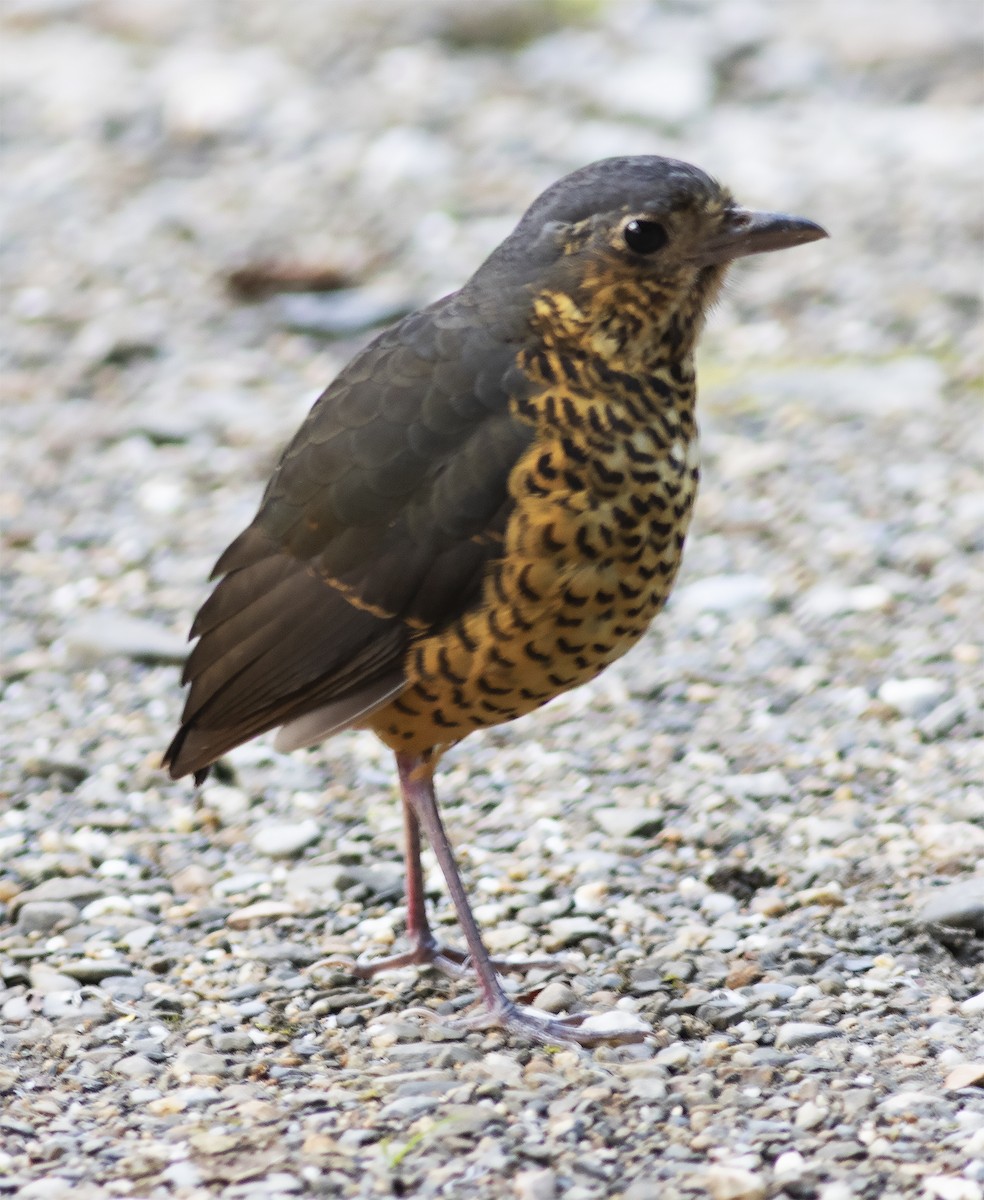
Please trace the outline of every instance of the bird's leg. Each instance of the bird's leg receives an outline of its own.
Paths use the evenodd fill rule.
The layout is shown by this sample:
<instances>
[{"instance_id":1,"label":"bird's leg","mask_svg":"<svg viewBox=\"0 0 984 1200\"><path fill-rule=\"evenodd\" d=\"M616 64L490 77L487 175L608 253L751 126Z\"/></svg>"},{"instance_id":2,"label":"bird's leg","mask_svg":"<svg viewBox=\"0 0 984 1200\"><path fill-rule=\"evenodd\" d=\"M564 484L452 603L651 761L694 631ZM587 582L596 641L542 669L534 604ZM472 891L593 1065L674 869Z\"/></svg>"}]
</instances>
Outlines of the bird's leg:
<instances>
[{"instance_id":1,"label":"bird's leg","mask_svg":"<svg viewBox=\"0 0 984 1200\"><path fill-rule=\"evenodd\" d=\"M408 799L408 776L415 760L408 766L398 757L404 820L404 848L406 871L407 937L411 944L409 951L361 963L347 964L349 970L361 978L370 978L379 972L414 965L429 965L452 977L458 977L464 973L469 963L468 953L442 944L434 935L427 917L423 869L421 859L420 824L413 806ZM493 959L494 966L503 971L522 971L532 966L555 966L554 961L546 959L515 962Z\"/></svg>"},{"instance_id":2,"label":"bird's leg","mask_svg":"<svg viewBox=\"0 0 984 1200\"><path fill-rule=\"evenodd\" d=\"M477 973L487 1010L475 1023L475 1027L498 1026L544 1043L566 1042L582 1045L593 1045L603 1042L641 1041L646 1033L637 1028L600 1030L579 1028L586 1016L580 1014L567 1018L553 1018L517 1004L506 995L494 964L483 942L461 879L436 801L433 780L433 765L425 759L397 754L397 760L405 808L413 813L414 855L408 839L408 897L411 915L414 911L412 896L416 887L420 894L418 921L424 911L419 856L419 832L422 827L443 872L469 951L468 961ZM424 930L433 943L426 917L422 917ZM412 826L407 818L408 834Z\"/></svg>"},{"instance_id":3,"label":"bird's leg","mask_svg":"<svg viewBox=\"0 0 984 1200\"><path fill-rule=\"evenodd\" d=\"M412 965L430 965L453 977L462 975L469 956L461 951L442 946L433 933L427 916L424 878L421 857L420 826L414 807L409 803L401 764L400 770L404 823L404 850L406 871L407 937L412 947L406 952L352 965L353 973L362 978L369 978L380 972Z\"/></svg>"}]
</instances>

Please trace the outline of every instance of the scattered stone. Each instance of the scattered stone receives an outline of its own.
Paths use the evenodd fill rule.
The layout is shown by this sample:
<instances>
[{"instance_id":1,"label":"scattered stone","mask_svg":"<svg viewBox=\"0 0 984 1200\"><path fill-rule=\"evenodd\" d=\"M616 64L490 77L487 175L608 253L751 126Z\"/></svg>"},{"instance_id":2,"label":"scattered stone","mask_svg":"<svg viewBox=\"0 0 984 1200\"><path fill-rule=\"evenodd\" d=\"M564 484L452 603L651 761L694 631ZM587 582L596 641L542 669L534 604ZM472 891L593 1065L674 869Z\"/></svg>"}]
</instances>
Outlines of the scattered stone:
<instances>
[{"instance_id":1,"label":"scattered stone","mask_svg":"<svg viewBox=\"0 0 984 1200\"><path fill-rule=\"evenodd\" d=\"M820 1041L844 1036L842 1031L834 1027L808 1022L785 1022L778 1030L775 1041L776 1047L782 1049L790 1049L815 1044Z\"/></svg>"},{"instance_id":2,"label":"scattered stone","mask_svg":"<svg viewBox=\"0 0 984 1200\"><path fill-rule=\"evenodd\" d=\"M813 1130L824 1124L829 1112L828 1108L809 1099L801 1105L795 1115L795 1124L797 1128L804 1130Z\"/></svg>"},{"instance_id":3,"label":"scattered stone","mask_svg":"<svg viewBox=\"0 0 984 1200\"><path fill-rule=\"evenodd\" d=\"M739 1168L722 1165L710 1167L706 1175L706 1188L713 1200L764 1200L767 1193L766 1184L762 1177L751 1171Z\"/></svg>"},{"instance_id":4,"label":"scattered stone","mask_svg":"<svg viewBox=\"0 0 984 1200\"><path fill-rule=\"evenodd\" d=\"M279 296L275 302L280 323L293 331L339 338L346 337L386 324L413 310L415 303L407 294L384 289L368 288L342 289L329 294L313 293Z\"/></svg>"},{"instance_id":5,"label":"scattered stone","mask_svg":"<svg viewBox=\"0 0 984 1200\"><path fill-rule=\"evenodd\" d=\"M651 837L657 833L664 823L664 815L657 810L642 808L633 809L612 807L593 809L592 816L603 831L612 838Z\"/></svg>"},{"instance_id":6,"label":"scattered stone","mask_svg":"<svg viewBox=\"0 0 984 1200\"><path fill-rule=\"evenodd\" d=\"M65 992L73 993L78 991L81 985L78 980L44 963L38 963L31 967L29 973L30 986L35 991L43 995Z\"/></svg>"},{"instance_id":7,"label":"scattered stone","mask_svg":"<svg viewBox=\"0 0 984 1200\"><path fill-rule=\"evenodd\" d=\"M327 50L324 5L241 2L218 22L190 0L15 0L4 24L5 214L1 508L4 593L0 875L0 1194L41 1200L104 1200L105 1194L246 1200L441 1194L577 1200L767 1196L785 1200L983 1200L981 909L981 582L979 180L979 78L964 1L606 5L584 0L334 2ZM252 515L272 463L312 400L393 311L456 288L508 231L523 204L570 165L654 147L712 170L749 206L799 211L832 225L829 242L737 262L699 350L704 481L676 598L624 661L516 724L470 739L441 758L438 787L467 888L496 950L535 960L555 937L564 959L502 976L517 1003L617 1024L638 1041L579 1050L482 1027L478 979L410 966L360 981L343 961L407 948L401 814L391 753L363 731L283 756L268 733L223 757L200 789L159 769L182 704L179 661L214 558ZM279 289L340 284L349 294L313 315L313 335L287 328ZM424 894L435 938L465 944L431 847L423 847ZM367 420L420 399L406 347L391 346L410 391L365 392ZM398 437L376 480L379 503L401 480L408 445ZM413 444L440 457L442 439L425 399ZM344 438L355 472L372 469L358 425ZM235 283L250 305L228 296L229 264L259 264ZM879 686L923 680L931 690L893 696ZM495 403L502 362L475 395ZM437 382L455 381L437 337Z\"/></svg>"},{"instance_id":8,"label":"scattered stone","mask_svg":"<svg viewBox=\"0 0 984 1200\"><path fill-rule=\"evenodd\" d=\"M974 1086L984 1087L984 1062L965 1062L953 1067L947 1074L944 1085L948 1091L955 1091Z\"/></svg>"},{"instance_id":9,"label":"scattered stone","mask_svg":"<svg viewBox=\"0 0 984 1200\"><path fill-rule=\"evenodd\" d=\"M777 770L728 776L721 781L722 789L730 796L757 800L784 797L791 794L791 787L783 773Z\"/></svg>"},{"instance_id":10,"label":"scattered stone","mask_svg":"<svg viewBox=\"0 0 984 1200\"><path fill-rule=\"evenodd\" d=\"M218 1054L232 1054L250 1051L254 1049L253 1039L246 1033L231 1032L233 1033L218 1033L211 1036L211 1045Z\"/></svg>"},{"instance_id":11,"label":"scattered stone","mask_svg":"<svg viewBox=\"0 0 984 1200\"><path fill-rule=\"evenodd\" d=\"M557 1182L555 1172L549 1168L519 1171L513 1178L512 1185L516 1200L556 1200L557 1192Z\"/></svg>"},{"instance_id":12,"label":"scattered stone","mask_svg":"<svg viewBox=\"0 0 984 1200\"><path fill-rule=\"evenodd\" d=\"M546 949L552 951L575 945L587 938L599 937L607 939L611 936L606 927L593 919L583 916L556 918L548 924L548 935L544 942Z\"/></svg>"},{"instance_id":13,"label":"scattered stone","mask_svg":"<svg viewBox=\"0 0 984 1200\"><path fill-rule=\"evenodd\" d=\"M246 929L255 925L260 925L294 915L296 911L294 905L286 901L270 900L261 900L233 911L226 918L226 924L233 929Z\"/></svg>"},{"instance_id":14,"label":"scattered stone","mask_svg":"<svg viewBox=\"0 0 984 1200\"><path fill-rule=\"evenodd\" d=\"M77 660L96 663L117 655L145 663L182 664L187 656L189 647L186 639L149 621L115 612L105 612L81 617L74 621L66 635L66 644L70 652Z\"/></svg>"},{"instance_id":15,"label":"scattered stone","mask_svg":"<svg viewBox=\"0 0 984 1200\"><path fill-rule=\"evenodd\" d=\"M979 936L984 936L984 876L979 875L960 880L931 892L919 910L917 920L924 925L939 925L970 930Z\"/></svg>"},{"instance_id":16,"label":"scattered stone","mask_svg":"<svg viewBox=\"0 0 984 1200\"><path fill-rule=\"evenodd\" d=\"M705 612L730 615L761 616L771 611L773 600L773 586L770 580L759 576L744 574L709 576L679 589L672 595L670 603L683 612L696 613Z\"/></svg>"},{"instance_id":17,"label":"scattered stone","mask_svg":"<svg viewBox=\"0 0 984 1200\"><path fill-rule=\"evenodd\" d=\"M865 613L889 610L893 599L891 592L881 585L873 584L850 587L842 587L826 584L811 588L801 599L798 606L803 616L825 619L856 613Z\"/></svg>"},{"instance_id":18,"label":"scattered stone","mask_svg":"<svg viewBox=\"0 0 984 1200\"><path fill-rule=\"evenodd\" d=\"M252 844L257 851L272 858L284 858L295 857L308 846L318 842L323 832L323 825L312 819L307 819L291 824L285 823L262 826L252 837Z\"/></svg>"},{"instance_id":19,"label":"scattered stone","mask_svg":"<svg viewBox=\"0 0 984 1200\"><path fill-rule=\"evenodd\" d=\"M161 1073L162 1067L142 1055L135 1054L124 1057L117 1061L113 1068L116 1073L134 1080L145 1080L155 1078Z\"/></svg>"},{"instance_id":20,"label":"scattered stone","mask_svg":"<svg viewBox=\"0 0 984 1200\"><path fill-rule=\"evenodd\" d=\"M132 974L132 967L124 961L109 959L83 959L64 964L60 969L64 974L84 984L97 984L105 979L116 976L128 976Z\"/></svg>"},{"instance_id":21,"label":"scattered stone","mask_svg":"<svg viewBox=\"0 0 984 1200\"><path fill-rule=\"evenodd\" d=\"M90 879L80 876L50 878L33 888L20 892L14 901L14 908L39 901L68 902L79 907L105 894L109 886L105 880Z\"/></svg>"},{"instance_id":22,"label":"scattered stone","mask_svg":"<svg viewBox=\"0 0 984 1200\"><path fill-rule=\"evenodd\" d=\"M187 1080L195 1076L225 1076L228 1072L226 1059L220 1054L189 1048L180 1052L170 1065L171 1074L179 1081Z\"/></svg>"},{"instance_id":23,"label":"scattered stone","mask_svg":"<svg viewBox=\"0 0 984 1200\"><path fill-rule=\"evenodd\" d=\"M925 1194L935 1200L982 1200L984 1196L984 1188L978 1183L970 1179L953 1176L930 1176L925 1181Z\"/></svg>"},{"instance_id":24,"label":"scattered stone","mask_svg":"<svg viewBox=\"0 0 984 1200\"><path fill-rule=\"evenodd\" d=\"M946 692L946 685L941 681L927 676L905 679L888 679L878 688L878 698L885 704L903 716L917 718L928 714L933 710Z\"/></svg>"},{"instance_id":25,"label":"scattered stone","mask_svg":"<svg viewBox=\"0 0 984 1200\"><path fill-rule=\"evenodd\" d=\"M555 1013L569 1012L576 1001L575 993L568 984L560 981L553 981L540 991L533 1002L534 1006L546 1012Z\"/></svg>"},{"instance_id":26,"label":"scattered stone","mask_svg":"<svg viewBox=\"0 0 984 1200\"><path fill-rule=\"evenodd\" d=\"M71 903L54 901L36 901L21 904L18 911L17 928L23 935L35 932L45 934L64 929L73 925L79 920L79 909Z\"/></svg>"},{"instance_id":27,"label":"scattered stone","mask_svg":"<svg viewBox=\"0 0 984 1200\"><path fill-rule=\"evenodd\" d=\"M288 897L301 905L305 905L330 902L332 897L351 885L354 881L350 868L333 865L302 865L289 870L285 878L284 885Z\"/></svg>"}]
</instances>

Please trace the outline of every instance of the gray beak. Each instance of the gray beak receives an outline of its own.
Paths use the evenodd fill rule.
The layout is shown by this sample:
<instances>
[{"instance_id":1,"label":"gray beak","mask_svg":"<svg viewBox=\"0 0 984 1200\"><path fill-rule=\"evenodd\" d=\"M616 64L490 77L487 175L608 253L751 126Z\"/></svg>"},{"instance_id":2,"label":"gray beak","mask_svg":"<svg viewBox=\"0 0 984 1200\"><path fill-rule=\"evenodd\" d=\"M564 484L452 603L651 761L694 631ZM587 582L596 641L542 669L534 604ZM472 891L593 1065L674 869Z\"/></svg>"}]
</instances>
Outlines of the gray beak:
<instances>
[{"instance_id":1,"label":"gray beak","mask_svg":"<svg viewBox=\"0 0 984 1200\"><path fill-rule=\"evenodd\" d=\"M724 263L744 256L788 248L822 239L829 236L821 226L807 219L780 213L760 212L738 208L729 212L726 225L701 246L691 260L701 266Z\"/></svg>"}]
</instances>

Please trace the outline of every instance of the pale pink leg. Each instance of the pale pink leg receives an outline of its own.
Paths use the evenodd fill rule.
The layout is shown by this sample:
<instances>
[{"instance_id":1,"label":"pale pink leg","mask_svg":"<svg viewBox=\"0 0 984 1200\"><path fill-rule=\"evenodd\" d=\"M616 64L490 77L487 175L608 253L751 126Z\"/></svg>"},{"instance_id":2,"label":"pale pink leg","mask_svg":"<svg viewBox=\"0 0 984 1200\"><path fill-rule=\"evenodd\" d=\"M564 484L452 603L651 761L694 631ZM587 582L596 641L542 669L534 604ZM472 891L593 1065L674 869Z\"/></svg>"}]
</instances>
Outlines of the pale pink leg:
<instances>
[{"instance_id":1,"label":"pale pink leg","mask_svg":"<svg viewBox=\"0 0 984 1200\"><path fill-rule=\"evenodd\" d=\"M458 970L465 961L476 971L488 1012L472 1023L475 1027L498 1026L543 1043L567 1042L586 1046L606 1042L633 1042L642 1040L646 1033L636 1030L595 1031L577 1028L588 1014L562 1018L551 1018L535 1010L518 1005L506 995L492 960L484 945L454 859L453 852L438 809L433 784L433 768L425 759L396 755L405 807L407 836L407 887L410 935L416 946L406 955L384 961L388 967L423 961L445 966L449 960ZM419 852L421 828L426 836L442 869L470 954L448 960L448 952L440 949L431 933L424 910L423 883ZM362 970L382 969L379 963L372 963Z\"/></svg>"}]
</instances>

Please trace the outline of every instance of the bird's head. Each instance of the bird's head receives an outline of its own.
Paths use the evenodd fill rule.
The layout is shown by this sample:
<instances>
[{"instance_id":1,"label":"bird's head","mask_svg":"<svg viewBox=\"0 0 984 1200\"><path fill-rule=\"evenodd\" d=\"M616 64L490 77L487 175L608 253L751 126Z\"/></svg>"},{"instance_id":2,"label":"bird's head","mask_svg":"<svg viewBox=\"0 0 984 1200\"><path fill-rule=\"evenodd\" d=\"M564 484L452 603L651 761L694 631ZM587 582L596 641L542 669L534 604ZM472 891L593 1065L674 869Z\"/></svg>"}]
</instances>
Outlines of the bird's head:
<instances>
[{"instance_id":1,"label":"bird's head","mask_svg":"<svg viewBox=\"0 0 984 1200\"><path fill-rule=\"evenodd\" d=\"M602 160L568 175L546 190L529 208L514 231L476 276L510 289L517 287L530 298L532 319L539 335L556 341L575 340L610 359L644 357L656 350L676 356L690 354L702 326L705 312L718 293L730 262L740 257L795 246L828 236L812 221L779 213L750 211L739 206L728 190L693 165L667 158L642 156Z\"/></svg>"}]
</instances>

